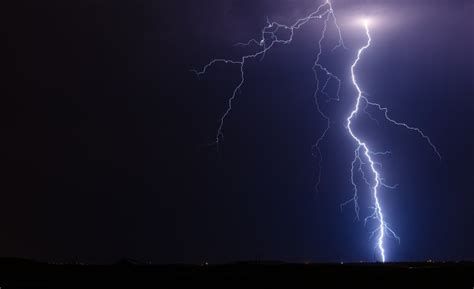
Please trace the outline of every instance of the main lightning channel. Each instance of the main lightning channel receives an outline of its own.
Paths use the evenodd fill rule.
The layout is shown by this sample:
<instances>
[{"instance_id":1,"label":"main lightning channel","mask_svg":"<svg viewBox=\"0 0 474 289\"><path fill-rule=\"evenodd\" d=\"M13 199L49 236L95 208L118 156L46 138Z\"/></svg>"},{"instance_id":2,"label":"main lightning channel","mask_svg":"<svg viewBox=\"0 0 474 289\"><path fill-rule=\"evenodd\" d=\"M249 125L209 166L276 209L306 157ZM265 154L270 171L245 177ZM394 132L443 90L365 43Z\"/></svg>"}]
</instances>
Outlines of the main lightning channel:
<instances>
[{"instance_id":1,"label":"main lightning channel","mask_svg":"<svg viewBox=\"0 0 474 289\"><path fill-rule=\"evenodd\" d=\"M362 54L366 49L370 47L372 41L369 30L369 24L368 20L363 22L367 38L367 44L358 50L357 57L351 68L351 76L353 84L357 91L357 100L354 108L347 119L347 128L352 138L357 142L358 146L355 151L355 156L352 164L351 179L355 190L355 194L353 200L356 206L357 218L358 216L357 193L357 187L354 182L353 171L355 162L357 161L361 162L360 155L360 151L362 150L366 160L368 161L370 169L374 177L375 182L371 188L373 195L375 208L374 209L374 214L371 216L379 222L377 231L379 232L377 244L382 261L385 262L385 256L384 241L385 233L387 229L398 238L391 229L389 229L385 221L383 211L380 202L378 191L379 187L382 183L380 175L376 168L376 164L370 155L372 154L367 144L360 139L353 131L351 125L352 125L352 121L359 111L360 103L363 98L362 90L357 82L354 70L359 62ZM369 182L364 178L369 185L369 183Z\"/></svg>"},{"instance_id":2,"label":"main lightning channel","mask_svg":"<svg viewBox=\"0 0 474 289\"><path fill-rule=\"evenodd\" d=\"M385 219L379 193L381 187L391 189L395 189L397 185L392 186L385 183L377 167L382 165L374 160L373 156L389 154L391 151L379 152L370 149L368 144L355 134L352 128L352 122L357 116L361 106L361 102L364 101L365 105L362 109L372 120L376 120L366 111L367 106L374 107L383 113L384 119L392 124L415 132L427 142L437 156L441 159L441 155L436 147L431 140L421 129L409 125L403 122L396 121L389 116L388 108L384 107L377 103L372 102L365 96L356 79L355 69L360 60L362 55L366 49L370 47L372 41L369 27L370 21L364 18L363 23L367 39L367 43L358 50L356 59L351 66L351 77L353 85L357 92L356 104L347 119L346 126L350 135L357 144L357 147L354 152L354 156L351 167L351 181L354 193L351 199L341 204L341 208L353 201L357 221L359 218L358 191L354 176L354 170L357 169L366 185L370 187L374 203L373 208L373 213L364 219L364 225L370 220L375 220L378 222L377 229L371 232L371 236L378 232L377 241L377 246L382 262L386 260L384 244L384 240L387 235L394 238L400 242L400 238L397 235L389 226ZM366 175L363 169L363 165L367 165L373 177L372 182L368 180Z\"/></svg>"}]
</instances>

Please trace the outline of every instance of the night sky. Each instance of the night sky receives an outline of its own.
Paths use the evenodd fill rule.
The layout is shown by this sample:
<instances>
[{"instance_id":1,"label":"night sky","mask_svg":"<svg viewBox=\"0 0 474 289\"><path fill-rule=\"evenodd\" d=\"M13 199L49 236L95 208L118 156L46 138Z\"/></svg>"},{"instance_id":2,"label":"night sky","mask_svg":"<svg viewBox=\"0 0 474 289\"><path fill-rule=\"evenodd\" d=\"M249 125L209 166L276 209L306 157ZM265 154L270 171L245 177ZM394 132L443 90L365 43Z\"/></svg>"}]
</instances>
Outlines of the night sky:
<instances>
[{"instance_id":1,"label":"night sky","mask_svg":"<svg viewBox=\"0 0 474 289\"><path fill-rule=\"evenodd\" d=\"M268 18L287 24L313 11L321 2L305 0L229 0L131 1L85 0L81 1L9 1L1 6L4 45L1 117L0 232L0 255L55 261L114 262L124 257L157 263L211 263L244 260L276 260L302 262L376 261L375 240L368 237L373 227L354 221L354 211L350 205L341 210L339 205L353 196L349 176L354 146L344 127L344 119L354 103L355 91L349 80L351 62L366 39L362 28L352 23L359 17L376 18L372 30L373 45L365 52L357 69L359 83L372 100L390 108L392 117L423 129L442 154L441 162L419 135L387 124L378 115L379 125L362 116L356 128L376 149L393 151L383 159L383 176L389 184L400 184L396 190L383 190L382 195L386 218L402 241L387 240L388 261L437 260L474 260L474 191L471 186L474 169L474 4L472 0L333 1L348 50L325 54L323 62L343 78L341 102L326 109L335 122L321 147L324 156L320 193L316 193L317 164L310 149L326 125L312 102L315 85L312 69L322 24L315 20L295 34L293 45L275 47L262 61L251 61L246 68L247 79L224 126L225 137L218 147L207 145L214 140L220 117L226 109L227 101L239 79L238 66L217 65L199 79L189 70L201 67L214 57L238 58L250 50L232 45L258 37ZM368 214L369 192L361 191L361 216Z\"/></svg>"}]
</instances>

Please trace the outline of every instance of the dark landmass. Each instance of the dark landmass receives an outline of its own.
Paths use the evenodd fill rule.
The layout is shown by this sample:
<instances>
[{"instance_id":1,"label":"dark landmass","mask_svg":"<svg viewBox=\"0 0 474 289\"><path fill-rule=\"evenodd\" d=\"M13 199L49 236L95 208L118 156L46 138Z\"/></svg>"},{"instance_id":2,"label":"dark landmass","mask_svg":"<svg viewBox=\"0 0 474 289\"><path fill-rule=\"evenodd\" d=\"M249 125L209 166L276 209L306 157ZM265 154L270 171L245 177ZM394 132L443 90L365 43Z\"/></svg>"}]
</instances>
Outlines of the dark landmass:
<instances>
[{"instance_id":1,"label":"dark landmass","mask_svg":"<svg viewBox=\"0 0 474 289\"><path fill-rule=\"evenodd\" d=\"M44 263L23 259L5 258L0 260L0 285L1 289L17 288L179 288L368 288L474 288L474 262L389 263L309 264L295 264L279 262L241 262L217 265L208 264L196 265L177 264L173 265L158 265L144 264L130 260L124 260L112 265L97 265Z\"/></svg>"}]
</instances>

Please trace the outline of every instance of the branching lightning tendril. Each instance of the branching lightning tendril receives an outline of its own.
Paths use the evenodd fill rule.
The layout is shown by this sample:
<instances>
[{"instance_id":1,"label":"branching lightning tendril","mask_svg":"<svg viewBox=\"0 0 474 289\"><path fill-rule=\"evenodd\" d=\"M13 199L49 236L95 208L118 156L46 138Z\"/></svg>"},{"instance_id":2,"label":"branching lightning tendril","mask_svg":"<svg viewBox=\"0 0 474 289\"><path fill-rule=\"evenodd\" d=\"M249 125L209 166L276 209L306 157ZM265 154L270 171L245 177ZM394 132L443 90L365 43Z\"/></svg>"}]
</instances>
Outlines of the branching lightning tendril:
<instances>
[{"instance_id":1,"label":"branching lightning tendril","mask_svg":"<svg viewBox=\"0 0 474 289\"><path fill-rule=\"evenodd\" d=\"M211 144L219 145L224 136L223 131L224 123L231 110L238 93L245 84L245 66L249 60L254 59L262 60L268 52L278 44L286 45L292 43L295 32L312 20L322 20L323 26L322 32L318 42L318 48L315 61L312 68L316 84L316 89L313 95L317 110L326 123L325 128L313 146L313 155L317 158L318 170L316 185L317 192L321 181L322 161L321 144L331 127L331 119L323 110L321 104L321 95L327 102L340 100L341 79L320 63L323 52L323 42L325 38L330 20L336 29L338 36L338 43L331 49L331 53L340 48L347 49L344 42L331 2L327 0L314 11L307 16L298 20L290 26L267 20L267 25L262 29L260 40L252 39L245 43L238 43L239 46L257 45L259 49L257 53L245 55L238 60L226 59L214 59L208 63L200 70L192 70L198 77L206 73L208 69L217 64L230 64L238 66L240 70L240 81L234 88L231 96L228 100L228 106L220 119L215 140ZM384 119L392 124L417 133L428 143L440 159L441 155L429 137L420 129L395 120L389 116L388 109L375 102L371 102L360 88L355 75L355 69L360 60L363 53L371 44L371 39L368 20L363 21L367 43L357 51L357 56L350 68L352 83L357 92L356 102L346 121L346 128L357 145L354 151L354 157L351 164L350 179L353 189L353 194L352 198L341 204L341 208L353 202L356 220L359 220L359 190L355 178L355 173L359 172L360 176L371 192L373 200L372 213L364 219L364 226L371 220L376 220L377 228L370 233L371 237L377 234L377 247L382 263L386 261L384 242L386 236L390 236L400 241L400 239L386 222L381 203L380 188L396 189L397 185L389 185L385 183L379 171L381 164L374 160L374 156L390 154L390 151L378 152L371 150L368 144L355 134L352 128L353 121L361 110L371 119L379 123L366 109L372 107L383 113ZM337 83L336 95L330 96L326 90L331 82ZM283 30L288 31L290 36L286 39L280 39L278 33Z\"/></svg>"}]
</instances>

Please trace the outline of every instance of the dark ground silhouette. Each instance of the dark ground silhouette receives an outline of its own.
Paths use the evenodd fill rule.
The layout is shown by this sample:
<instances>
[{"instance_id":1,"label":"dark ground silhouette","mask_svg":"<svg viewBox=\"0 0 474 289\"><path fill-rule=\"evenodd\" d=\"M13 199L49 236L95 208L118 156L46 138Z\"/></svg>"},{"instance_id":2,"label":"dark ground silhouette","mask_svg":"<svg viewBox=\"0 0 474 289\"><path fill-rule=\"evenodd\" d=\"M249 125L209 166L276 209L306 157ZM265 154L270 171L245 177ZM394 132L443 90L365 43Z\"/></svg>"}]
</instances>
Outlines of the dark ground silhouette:
<instances>
[{"instance_id":1,"label":"dark ground silhouette","mask_svg":"<svg viewBox=\"0 0 474 289\"><path fill-rule=\"evenodd\" d=\"M1 289L16 288L175 288L179 287L188 288L454 288L474 288L474 263L464 262L391 263L387 264L373 263L345 264L294 264L278 262L242 262L218 265L207 264L197 265L157 265L143 264L126 259L111 265L57 264L43 263L22 259L5 258L0 260L0 285Z\"/></svg>"}]
</instances>

